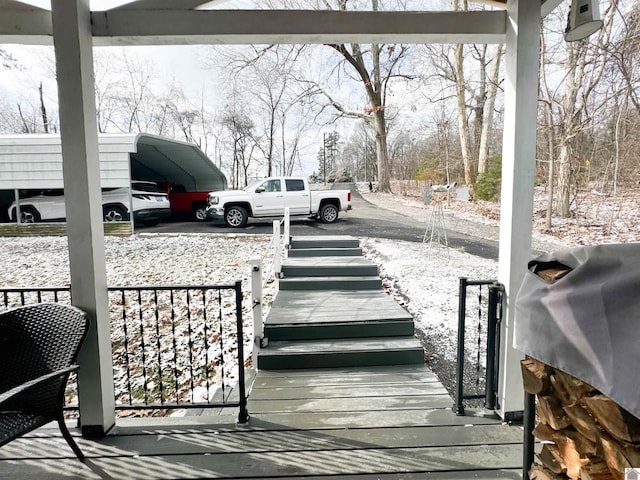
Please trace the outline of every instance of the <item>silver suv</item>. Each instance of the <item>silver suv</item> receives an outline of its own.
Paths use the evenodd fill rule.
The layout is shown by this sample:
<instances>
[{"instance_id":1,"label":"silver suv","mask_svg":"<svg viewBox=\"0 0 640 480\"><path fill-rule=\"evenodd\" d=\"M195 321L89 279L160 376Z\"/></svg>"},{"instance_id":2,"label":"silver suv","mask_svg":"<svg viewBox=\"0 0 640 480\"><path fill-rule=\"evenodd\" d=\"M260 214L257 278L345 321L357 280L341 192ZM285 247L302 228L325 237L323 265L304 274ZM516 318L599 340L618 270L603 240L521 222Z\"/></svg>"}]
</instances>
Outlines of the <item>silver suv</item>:
<instances>
[{"instance_id":1,"label":"silver suv","mask_svg":"<svg viewBox=\"0 0 640 480\"><path fill-rule=\"evenodd\" d=\"M105 222L126 221L130 220L130 201L133 205L133 217L135 222L153 224L170 215L170 203L167 194L161 191L156 183L144 181L132 181L131 195L128 187L102 189L102 196L103 218ZM37 195L21 199L20 204L21 223L33 223L51 221L63 221L66 217L64 191L60 189L49 189L41 192ZM7 210L12 221L16 222L16 206L14 201Z\"/></svg>"}]
</instances>

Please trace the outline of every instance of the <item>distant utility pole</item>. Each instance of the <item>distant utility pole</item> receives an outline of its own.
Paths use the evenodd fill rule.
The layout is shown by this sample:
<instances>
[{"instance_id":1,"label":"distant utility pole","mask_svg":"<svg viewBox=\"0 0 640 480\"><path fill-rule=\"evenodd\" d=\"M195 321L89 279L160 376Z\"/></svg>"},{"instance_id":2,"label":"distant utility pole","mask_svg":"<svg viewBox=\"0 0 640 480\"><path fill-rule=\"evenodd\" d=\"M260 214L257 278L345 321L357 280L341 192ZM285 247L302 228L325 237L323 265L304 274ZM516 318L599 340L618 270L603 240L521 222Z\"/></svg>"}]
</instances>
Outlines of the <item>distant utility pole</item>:
<instances>
[{"instance_id":1,"label":"distant utility pole","mask_svg":"<svg viewBox=\"0 0 640 480\"><path fill-rule=\"evenodd\" d=\"M328 183L327 182L326 175L326 133L324 133L323 136L323 170L324 184Z\"/></svg>"},{"instance_id":2,"label":"distant utility pole","mask_svg":"<svg viewBox=\"0 0 640 480\"><path fill-rule=\"evenodd\" d=\"M365 134L365 138L363 147L364 155L364 180L366 183L367 179L367 149L366 132Z\"/></svg>"}]
</instances>

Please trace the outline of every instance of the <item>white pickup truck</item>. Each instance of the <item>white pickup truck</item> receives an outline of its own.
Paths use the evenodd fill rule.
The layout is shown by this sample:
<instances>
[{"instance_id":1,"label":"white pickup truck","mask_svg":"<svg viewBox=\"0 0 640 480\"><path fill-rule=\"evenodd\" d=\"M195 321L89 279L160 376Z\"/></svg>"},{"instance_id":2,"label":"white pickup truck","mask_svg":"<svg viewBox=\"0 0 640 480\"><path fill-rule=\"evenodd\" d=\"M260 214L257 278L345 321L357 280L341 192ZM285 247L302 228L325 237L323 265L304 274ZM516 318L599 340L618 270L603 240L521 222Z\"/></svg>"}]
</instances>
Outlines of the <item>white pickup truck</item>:
<instances>
[{"instance_id":1,"label":"white pickup truck","mask_svg":"<svg viewBox=\"0 0 640 480\"><path fill-rule=\"evenodd\" d=\"M310 190L307 180L303 178L283 177L270 177L256 181L242 190L230 190L210 192L208 196L208 202L207 213L209 218L215 220L224 220L227 226L234 227L244 227L250 217L265 217L282 216L287 206L291 215L300 215L317 218L324 223L332 223L337 221L340 211L346 211L351 209L351 192L347 190Z\"/></svg>"}]
</instances>

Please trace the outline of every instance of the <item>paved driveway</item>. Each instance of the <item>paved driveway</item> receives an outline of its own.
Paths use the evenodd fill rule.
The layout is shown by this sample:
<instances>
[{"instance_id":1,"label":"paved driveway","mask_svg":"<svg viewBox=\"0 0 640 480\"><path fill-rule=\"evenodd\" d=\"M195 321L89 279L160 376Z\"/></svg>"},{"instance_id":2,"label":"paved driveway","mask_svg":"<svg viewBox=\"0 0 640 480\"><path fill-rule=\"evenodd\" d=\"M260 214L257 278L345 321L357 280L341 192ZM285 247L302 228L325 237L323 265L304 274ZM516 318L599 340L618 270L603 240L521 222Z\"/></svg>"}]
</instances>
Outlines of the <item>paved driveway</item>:
<instances>
[{"instance_id":1,"label":"paved driveway","mask_svg":"<svg viewBox=\"0 0 640 480\"><path fill-rule=\"evenodd\" d=\"M356 190L355 185L341 184L337 188L351 188L353 209L346 214L341 213L339 220L333 224L325 224L303 217L291 219L291 235L350 235L360 237L370 237L419 242L423 240L429 218L418 219L375 206L365 200ZM273 218L268 219L250 219L248 225L242 229L231 229L222 224L216 225L210 222L173 221L165 222L153 227L141 227L137 232L152 232L183 233L188 232L268 234L272 231ZM498 259L498 246L497 242L462 234L448 230L447 235L449 246L483 258Z\"/></svg>"}]
</instances>

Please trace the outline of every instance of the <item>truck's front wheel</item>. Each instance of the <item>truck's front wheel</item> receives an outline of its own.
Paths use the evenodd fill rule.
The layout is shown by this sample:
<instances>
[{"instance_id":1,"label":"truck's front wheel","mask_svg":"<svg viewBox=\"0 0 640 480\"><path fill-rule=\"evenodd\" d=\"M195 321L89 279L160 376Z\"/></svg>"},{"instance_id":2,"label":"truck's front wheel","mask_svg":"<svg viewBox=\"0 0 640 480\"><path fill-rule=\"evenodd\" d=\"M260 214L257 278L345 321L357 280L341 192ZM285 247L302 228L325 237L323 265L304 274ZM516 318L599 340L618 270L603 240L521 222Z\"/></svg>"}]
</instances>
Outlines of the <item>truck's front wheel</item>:
<instances>
[{"instance_id":1,"label":"truck's front wheel","mask_svg":"<svg viewBox=\"0 0 640 480\"><path fill-rule=\"evenodd\" d=\"M225 211L225 215L224 217L226 225L233 228L239 228L243 227L247 224L248 218L247 211L243 207L237 206L232 206Z\"/></svg>"},{"instance_id":2,"label":"truck's front wheel","mask_svg":"<svg viewBox=\"0 0 640 480\"><path fill-rule=\"evenodd\" d=\"M197 204L193 206L192 212L193 216L196 221L203 221L207 220L208 216L206 208L206 204Z\"/></svg>"},{"instance_id":3,"label":"truck's front wheel","mask_svg":"<svg viewBox=\"0 0 640 480\"><path fill-rule=\"evenodd\" d=\"M322 223L333 223L337 221L338 217L338 209L335 205L331 204L326 204L321 207L319 217Z\"/></svg>"}]
</instances>

